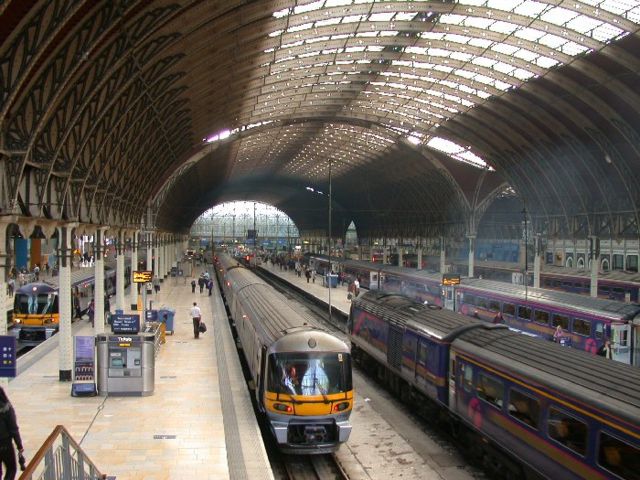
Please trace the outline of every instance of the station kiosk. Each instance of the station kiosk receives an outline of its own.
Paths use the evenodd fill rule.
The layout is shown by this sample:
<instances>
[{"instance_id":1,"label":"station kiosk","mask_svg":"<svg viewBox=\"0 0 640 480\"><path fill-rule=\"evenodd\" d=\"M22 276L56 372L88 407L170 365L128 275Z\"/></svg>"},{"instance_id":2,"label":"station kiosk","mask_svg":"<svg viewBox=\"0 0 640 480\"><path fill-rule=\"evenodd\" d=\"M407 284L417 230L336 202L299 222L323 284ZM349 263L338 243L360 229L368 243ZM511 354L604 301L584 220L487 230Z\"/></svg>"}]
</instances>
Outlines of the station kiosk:
<instances>
[{"instance_id":1,"label":"station kiosk","mask_svg":"<svg viewBox=\"0 0 640 480\"><path fill-rule=\"evenodd\" d=\"M156 332L139 332L140 326L139 315L113 315L112 320L112 334L100 334L96 336L97 350L97 382L99 395L134 395L147 396L153 394L155 381L155 354Z\"/></svg>"}]
</instances>

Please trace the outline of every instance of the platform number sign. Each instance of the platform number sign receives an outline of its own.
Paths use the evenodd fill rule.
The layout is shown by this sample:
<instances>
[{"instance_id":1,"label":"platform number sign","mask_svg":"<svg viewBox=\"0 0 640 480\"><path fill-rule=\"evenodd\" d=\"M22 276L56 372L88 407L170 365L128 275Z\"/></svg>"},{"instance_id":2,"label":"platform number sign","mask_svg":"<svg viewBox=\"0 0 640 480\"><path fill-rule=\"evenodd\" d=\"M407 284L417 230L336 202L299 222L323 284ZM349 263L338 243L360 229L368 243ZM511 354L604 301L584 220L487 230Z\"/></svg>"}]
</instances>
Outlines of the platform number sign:
<instances>
[{"instance_id":1,"label":"platform number sign","mask_svg":"<svg viewBox=\"0 0 640 480\"><path fill-rule=\"evenodd\" d=\"M0 336L0 353L1 357L0 370L0 377L16 377L16 337L9 335L7 336Z\"/></svg>"}]
</instances>

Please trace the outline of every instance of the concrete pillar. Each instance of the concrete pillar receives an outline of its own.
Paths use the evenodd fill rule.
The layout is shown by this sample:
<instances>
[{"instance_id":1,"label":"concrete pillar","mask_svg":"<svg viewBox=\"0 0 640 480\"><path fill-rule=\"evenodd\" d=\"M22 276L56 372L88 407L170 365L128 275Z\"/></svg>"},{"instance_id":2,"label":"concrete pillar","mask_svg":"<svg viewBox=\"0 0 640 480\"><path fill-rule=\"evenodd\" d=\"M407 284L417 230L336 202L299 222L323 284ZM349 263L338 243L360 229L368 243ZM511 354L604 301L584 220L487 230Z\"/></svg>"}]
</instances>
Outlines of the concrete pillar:
<instances>
[{"instance_id":1,"label":"concrete pillar","mask_svg":"<svg viewBox=\"0 0 640 480\"><path fill-rule=\"evenodd\" d=\"M146 232L144 235L144 243L146 250L146 271L153 271L153 247L152 242L153 234L150 232Z\"/></svg>"},{"instance_id":2,"label":"concrete pillar","mask_svg":"<svg viewBox=\"0 0 640 480\"><path fill-rule=\"evenodd\" d=\"M600 256L599 239L595 235L590 238L590 252L591 264L590 287L590 296L596 298L598 295L598 273L600 260Z\"/></svg>"},{"instance_id":3,"label":"concrete pillar","mask_svg":"<svg viewBox=\"0 0 640 480\"><path fill-rule=\"evenodd\" d=\"M73 335L71 325L72 314L71 297L71 282L72 228L76 226L72 224L68 224L59 228L58 256L59 266L59 308L60 312L59 333L59 345L58 349L59 355L59 381L72 381L72 337Z\"/></svg>"},{"instance_id":4,"label":"concrete pillar","mask_svg":"<svg viewBox=\"0 0 640 480\"><path fill-rule=\"evenodd\" d=\"M95 310L94 311L94 330L96 334L104 333L105 288L104 281L104 235L107 228L101 227L95 231L94 253L95 257L94 272L95 278L94 301Z\"/></svg>"},{"instance_id":5,"label":"concrete pillar","mask_svg":"<svg viewBox=\"0 0 640 480\"><path fill-rule=\"evenodd\" d=\"M138 308L137 307L138 290L137 286L138 284L133 282L133 272L138 270L138 235L137 231L134 231L132 236L131 243L131 267L130 290L130 305L132 309Z\"/></svg>"},{"instance_id":6,"label":"concrete pillar","mask_svg":"<svg viewBox=\"0 0 640 480\"><path fill-rule=\"evenodd\" d=\"M417 247L419 248L416 248L417 260L417 270L422 270L422 256L423 250L421 247Z\"/></svg>"},{"instance_id":7,"label":"concrete pillar","mask_svg":"<svg viewBox=\"0 0 640 480\"><path fill-rule=\"evenodd\" d=\"M397 247L398 257L398 266L401 267L403 266L403 252L402 248Z\"/></svg>"},{"instance_id":8,"label":"concrete pillar","mask_svg":"<svg viewBox=\"0 0 640 480\"><path fill-rule=\"evenodd\" d=\"M446 256L445 241L444 237L440 237L440 273L447 273L445 272L446 266Z\"/></svg>"},{"instance_id":9,"label":"concrete pillar","mask_svg":"<svg viewBox=\"0 0 640 480\"><path fill-rule=\"evenodd\" d=\"M124 234L121 230L117 235L116 240L116 252L117 256L116 263L116 309L124 311L125 306L125 239Z\"/></svg>"},{"instance_id":10,"label":"concrete pillar","mask_svg":"<svg viewBox=\"0 0 640 480\"><path fill-rule=\"evenodd\" d=\"M468 277L474 277L474 270L475 248L475 235L468 235L467 237L469 241L469 245L468 266Z\"/></svg>"},{"instance_id":11,"label":"concrete pillar","mask_svg":"<svg viewBox=\"0 0 640 480\"><path fill-rule=\"evenodd\" d=\"M8 320L7 313L8 301L9 299L6 294L8 285L7 281L9 273L9 264L8 253L6 250L7 231L9 224L6 220L0 220L0 335L7 335L7 324ZM19 288L16 280L15 284L15 288Z\"/></svg>"},{"instance_id":12,"label":"concrete pillar","mask_svg":"<svg viewBox=\"0 0 640 480\"><path fill-rule=\"evenodd\" d=\"M384 246L382 250L383 252L383 257L382 264L384 265L388 264L388 247Z\"/></svg>"},{"instance_id":13,"label":"concrete pillar","mask_svg":"<svg viewBox=\"0 0 640 480\"><path fill-rule=\"evenodd\" d=\"M540 236L535 236L534 253L534 267L533 288L540 288L541 259L543 254L542 248L542 242Z\"/></svg>"},{"instance_id":14,"label":"concrete pillar","mask_svg":"<svg viewBox=\"0 0 640 480\"><path fill-rule=\"evenodd\" d=\"M153 277L158 278L160 274L160 256L158 236L154 233L150 233L150 247L148 252L151 252L151 257L153 261Z\"/></svg>"}]
</instances>

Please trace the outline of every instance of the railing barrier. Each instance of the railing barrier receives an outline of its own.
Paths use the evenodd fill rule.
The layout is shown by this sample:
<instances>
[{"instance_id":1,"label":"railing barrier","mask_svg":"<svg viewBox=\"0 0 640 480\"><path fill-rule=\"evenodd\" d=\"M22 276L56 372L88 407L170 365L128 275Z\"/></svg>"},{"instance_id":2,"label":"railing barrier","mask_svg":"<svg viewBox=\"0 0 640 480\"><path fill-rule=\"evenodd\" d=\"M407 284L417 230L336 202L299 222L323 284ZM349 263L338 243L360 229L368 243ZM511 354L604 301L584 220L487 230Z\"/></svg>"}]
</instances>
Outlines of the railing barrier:
<instances>
[{"instance_id":1,"label":"railing barrier","mask_svg":"<svg viewBox=\"0 0 640 480\"><path fill-rule=\"evenodd\" d=\"M64 426L58 424L21 474L18 480L106 480L106 475L102 474L84 452L81 447L71 436Z\"/></svg>"}]
</instances>

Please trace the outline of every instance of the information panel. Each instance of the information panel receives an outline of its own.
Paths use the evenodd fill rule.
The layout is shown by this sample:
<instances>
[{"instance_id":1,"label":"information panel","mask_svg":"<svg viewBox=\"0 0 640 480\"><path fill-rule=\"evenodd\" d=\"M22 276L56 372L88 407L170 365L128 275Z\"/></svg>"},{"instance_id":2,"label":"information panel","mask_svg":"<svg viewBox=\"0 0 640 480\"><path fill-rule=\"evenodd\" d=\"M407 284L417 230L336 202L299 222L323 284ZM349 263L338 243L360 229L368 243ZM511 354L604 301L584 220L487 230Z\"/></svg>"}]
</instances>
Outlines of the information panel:
<instances>
[{"instance_id":1,"label":"information panel","mask_svg":"<svg viewBox=\"0 0 640 480\"><path fill-rule=\"evenodd\" d=\"M138 333L140 329L140 314L114 314L111 316L112 320L112 333Z\"/></svg>"},{"instance_id":2,"label":"information panel","mask_svg":"<svg viewBox=\"0 0 640 480\"><path fill-rule=\"evenodd\" d=\"M153 271L133 271L133 282L136 283L144 283L151 282L153 278Z\"/></svg>"},{"instance_id":3,"label":"information panel","mask_svg":"<svg viewBox=\"0 0 640 480\"><path fill-rule=\"evenodd\" d=\"M443 275L442 284L445 285L459 285L460 283L460 275L458 274L454 274L446 273L444 274Z\"/></svg>"},{"instance_id":4,"label":"information panel","mask_svg":"<svg viewBox=\"0 0 640 480\"><path fill-rule=\"evenodd\" d=\"M92 336L74 336L75 345L74 352L74 375L75 381L86 381L95 382L95 367L94 352L95 338Z\"/></svg>"},{"instance_id":5,"label":"information panel","mask_svg":"<svg viewBox=\"0 0 640 480\"><path fill-rule=\"evenodd\" d=\"M0 353L1 357L0 370L0 377L16 377L16 337L10 335L5 336L0 336Z\"/></svg>"}]
</instances>

